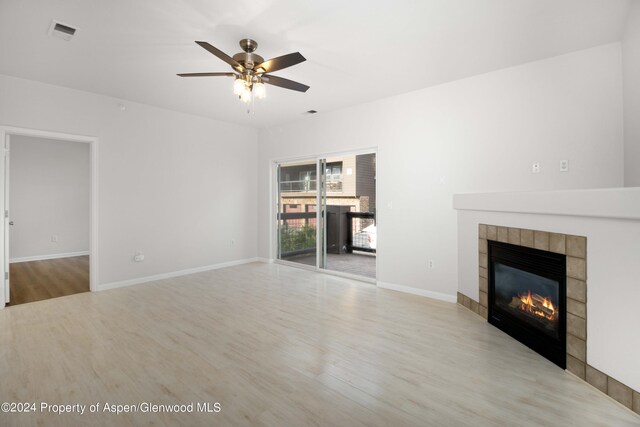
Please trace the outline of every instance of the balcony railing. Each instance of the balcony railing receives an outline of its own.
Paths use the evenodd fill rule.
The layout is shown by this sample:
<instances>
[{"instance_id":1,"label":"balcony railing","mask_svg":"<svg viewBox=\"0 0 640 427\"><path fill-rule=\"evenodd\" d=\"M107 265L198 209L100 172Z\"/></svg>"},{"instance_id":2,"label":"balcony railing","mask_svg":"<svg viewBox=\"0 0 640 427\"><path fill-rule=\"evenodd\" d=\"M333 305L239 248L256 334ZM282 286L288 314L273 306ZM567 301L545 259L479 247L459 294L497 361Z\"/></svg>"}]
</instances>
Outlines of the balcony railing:
<instances>
[{"instance_id":1,"label":"balcony railing","mask_svg":"<svg viewBox=\"0 0 640 427\"><path fill-rule=\"evenodd\" d=\"M294 181L280 181L280 192L313 192L317 190L317 180L298 180ZM341 192L343 187L342 184L342 177L334 177L327 178L326 182L327 192Z\"/></svg>"},{"instance_id":2,"label":"balcony railing","mask_svg":"<svg viewBox=\"0 0 640 427\"><path fill-rule=\"evenodd\" d=\"M280 181L280 192L309 192L317 190L317 180L298 180L296 181Z\"/></svg>"},{"instance_id":3,"label":"balcony railing","mask_svg":"<svg viewBox=\"0 0 640 427\"><path fill-rule=\"evenodd\" d=\"M375 226L375 213L371 212L347 212L346 214L349 225L348 248L348 252L352 252L353 250L376 253L377 247L377 238ZM373 229L369 226L373 225Z\"/></svg>"},{"instance_id":4,"label":"balcony railing","mask_svg":"<svg viewBox=\"0 0 640 427\"><path fill-rule=\"evenodd\" d=\"M316 247L316 212L291 212L289 213L279 213L277 217L280 222L279 238L281 255L283 259L299 255L315 253ZM347 254L356 251L376 253L377 245L377 239L375 227L375 212L345 212L348 228L345 242L338 242L339 246L345 245ZM372 230L370 225L374 225Z\"/></svg>"},{"instance_id":5,"label":"balcony railing","mask_svg":"<svg viewBox=\"0 0 640 427\"><path fill-rule=\"evenodd\" d=\"M294 256L314 253L316 250L316 212L290 212L288 213L279 213L278 218L280 225L279 235L281 257L284 259Z\"/></svg>"},{"instance_id":6,"label":"balcony railing","mask_svg":"<svg viewBox=\"0 0 640 427\"><path fill-rule=\"evenodd\" d=\"M334 175L333 177L327 177L326 184L327 192L342 192L343 188L343 183L342 176L338 177Z\"/></svg>"}]
</instances>

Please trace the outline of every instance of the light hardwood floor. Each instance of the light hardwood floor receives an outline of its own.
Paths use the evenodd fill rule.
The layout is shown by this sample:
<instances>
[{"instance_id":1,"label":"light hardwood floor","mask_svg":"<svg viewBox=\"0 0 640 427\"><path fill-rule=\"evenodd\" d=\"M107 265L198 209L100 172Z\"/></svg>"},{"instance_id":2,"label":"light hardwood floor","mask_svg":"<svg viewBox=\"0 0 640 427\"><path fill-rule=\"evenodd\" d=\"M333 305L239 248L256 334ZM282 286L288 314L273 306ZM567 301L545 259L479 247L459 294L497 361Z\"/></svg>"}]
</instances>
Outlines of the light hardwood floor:
<instances>
[{"instance_id":1,"label":"light hardwood floor","mask_svg":"<svg viewBox=\"0 0 640 427\"><path fill-rule=\"evenodd\" d=\"M0 312L0 401L66 403L157 403L220 402L222 410L219 414L99 414L69 415L0 413L0 426L21 425L128 425L385 426L640 426L640 417L484 322L480 317L457 305L381 289L375 286L289 267L256 263L97 293L87 293L8 308Z\"/></svg>"},{"instance_id":2,"label":"light hardwood floor","mask_svg":"<svg viewBox=\"0 0 640 427\"><path fill-rule=\"evenodd\" d=\"M15 263L10 264L11 305L16 305L85 292L89 292L89 256L74 257Z\"/></svg>"}]
</instances>

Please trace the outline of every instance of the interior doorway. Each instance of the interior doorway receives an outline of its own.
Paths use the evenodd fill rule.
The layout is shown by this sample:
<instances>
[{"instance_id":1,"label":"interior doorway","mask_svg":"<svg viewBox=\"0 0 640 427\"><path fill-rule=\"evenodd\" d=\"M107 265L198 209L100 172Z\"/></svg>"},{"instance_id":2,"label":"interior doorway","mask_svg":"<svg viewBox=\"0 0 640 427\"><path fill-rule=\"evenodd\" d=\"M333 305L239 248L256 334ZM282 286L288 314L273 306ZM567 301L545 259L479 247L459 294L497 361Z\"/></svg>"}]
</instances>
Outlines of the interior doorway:
<instances>
[{"instance_id":1,"label":"interior doorway","mask_svg":"<svg viewBox=\"0 0 640 427\"><path fill-rule=\"evenodd\" d=\"M376 280L377 236L376 213L376 153L372 151L303 160L292 162L280 162L276 163L277 185L277 260L366 279Z\"/></svg>"},{"instance_id":2,"label":"interior doorway","mask_svg":"<svg viewBox=\"0 0 640 427\"><path fill-rule=\"evenodd\" d=\"M95 184L96 148L97 138L17 128L0 127L0 135L4 141L4 158L1 175L3 196L1 200L5 214L5 220L2 225L4 240L3 253L4 292L0 293L1 307L18 305L93 290L95 286L96 220L96 188Z\"/></svg>"}]
</instances>

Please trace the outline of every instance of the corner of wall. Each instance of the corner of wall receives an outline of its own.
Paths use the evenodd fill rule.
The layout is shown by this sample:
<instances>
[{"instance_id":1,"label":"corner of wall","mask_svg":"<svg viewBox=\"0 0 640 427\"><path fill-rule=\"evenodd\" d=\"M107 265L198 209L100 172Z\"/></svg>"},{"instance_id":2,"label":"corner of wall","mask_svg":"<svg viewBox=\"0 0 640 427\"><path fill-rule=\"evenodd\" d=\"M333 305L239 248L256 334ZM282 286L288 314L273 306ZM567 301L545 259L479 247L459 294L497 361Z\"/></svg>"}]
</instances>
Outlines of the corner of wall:
<instances>
[{"instance_id":1,"label":"corner of wall","mask_svg":"<svg viewBox=\"0 0 640 427\"><path fill-rule=\"evenodd\" d=\"M640 186L640 121L636 120L640 113L640 76L640 39L640 2L635 1L631 4L625 29L622 40L623 100L623 112L624 122L623 127L624 149L624 186L629 187Z\"/></svg>"}]
</instances>

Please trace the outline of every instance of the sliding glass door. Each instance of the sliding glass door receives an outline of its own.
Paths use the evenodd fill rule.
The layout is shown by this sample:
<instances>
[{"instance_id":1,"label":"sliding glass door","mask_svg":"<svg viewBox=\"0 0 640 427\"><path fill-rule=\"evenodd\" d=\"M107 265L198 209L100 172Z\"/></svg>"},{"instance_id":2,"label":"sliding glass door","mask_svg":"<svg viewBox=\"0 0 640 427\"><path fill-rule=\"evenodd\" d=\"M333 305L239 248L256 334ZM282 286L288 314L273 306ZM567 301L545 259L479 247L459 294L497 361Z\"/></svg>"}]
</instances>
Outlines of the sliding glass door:
<instances>
[{"instance_id":1,"label":"sliding glass door","mask_svg":"<svg viewBox=\"0 0 640 427\"><path fill-rule=\"evenodd\" d=\"M345 154L327 158L324 169L325 189L326 195L324 233L326 240L326 254L323 268L336 272L375 279L376 275L377 230L376 225L376 153Z\"/></svg>"},{"instance_id":2,"label":"sliding glass door","mask_svg":"<svg viewBox=\"0 0 640 427\"><path fill-rule=\"evenodd\" d=\"M283 163L277 164L278 210L277 221L278 259L307 265L315 267L318 265L318 226L320 218L321 209L318 209L319 189L321 182L318 178L318 161L314 159L306 161Z\"/></svg>"},{"instance_id":3,"label":"sliding glass door","mask_svg":"<svg viewBox=\"0 0 640 427\"><path fill-rule=\"evenodd\" d=\"M282 163L277 163L277 259L342 273L376 279L377 230L376 225L376 154L372 152Z\"/></svg>"}]
</instances>

